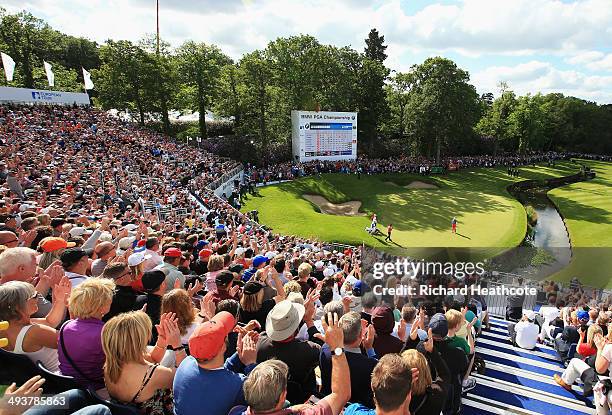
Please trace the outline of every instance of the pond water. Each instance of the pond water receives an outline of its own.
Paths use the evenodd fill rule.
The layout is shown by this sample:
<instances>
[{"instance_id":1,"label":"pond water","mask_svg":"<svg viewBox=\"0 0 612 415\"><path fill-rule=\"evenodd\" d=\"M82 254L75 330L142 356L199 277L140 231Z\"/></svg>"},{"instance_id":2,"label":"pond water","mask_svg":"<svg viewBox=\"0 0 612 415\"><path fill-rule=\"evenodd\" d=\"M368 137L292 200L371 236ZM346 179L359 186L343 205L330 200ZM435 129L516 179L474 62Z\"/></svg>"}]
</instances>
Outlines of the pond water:
<instances>
[{"instance_id":1,"label":"pond water","mask_svg":"<svg viewBox=\"0 0 612 415\"><path fill-rule=\"evenodd\" d=\"M536 224L533 229L532 241L532 246L542 248L568 248L571 246L568 234L563 220L551 200L547 197L546 192L551 189L547 187L539 187L515 193L515 197L525 206L530 205L535 209L538 219Z\"/></svg>"},{"instance_id":2,"label":"pond water","mask_svg":"<svg viewBox=\"0 0 612 415\"><path fill-rule=\"evenodd\" d=\"M528 184L523 184L521 189L514 188L509 190L511 194L525 206L533 207L537 215L537 223L533 226L522 244L497 258L493 261L501 265L505 272L509 272L533 279L543 279L566 267L570 262L572 254L569 236L563 220L553 203L546 194L549 190L562 184L555 186L544 183L533 182Z\"/></svg>"}]
</instances>

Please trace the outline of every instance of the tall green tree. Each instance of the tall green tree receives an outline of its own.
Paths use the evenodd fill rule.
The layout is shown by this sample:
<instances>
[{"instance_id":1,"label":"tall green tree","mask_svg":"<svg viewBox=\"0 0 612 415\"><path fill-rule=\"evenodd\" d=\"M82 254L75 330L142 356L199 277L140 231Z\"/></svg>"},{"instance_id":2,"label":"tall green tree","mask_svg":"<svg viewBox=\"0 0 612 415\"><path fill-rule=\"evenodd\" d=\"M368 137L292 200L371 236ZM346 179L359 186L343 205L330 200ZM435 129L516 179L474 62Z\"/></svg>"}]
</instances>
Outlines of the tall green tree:
<instances>
[{"instance_id":1,"label":"tall green tree","mask_svg":"<svg viewBox=\"0 0 612 415\"><path fill-rule=\"evenodd\" d=\"M379 137L380 128L388 116L389 112L385 89L385 83L390 71L383 63L387 56L385 52L387 47L384 43L384 36L379 34L376 28L372 28L365 41L364 53L358 74L357 95L357 105L359 113L358 125L359 131L359 140L361 148L371 153L376 149L375 144Z\"/></svg>"},{"instance_id":2,"label":"tall green tree","mask_svg":"<svg viewBox=\"0 0 612 415\"><path fill-rule=\"evenodd\" d=\"M171 134L171 127L169 117L169 110L176 107L177 102L176 99L180 85L176 58L171 52L169 43L161 40L159 46L159 50L157 50L157 40L155 36L151 35L144 38L139 42L139 46L145 53L142 64L146 70L147 76L143 77L146 81L144 85L145 98L150 106L150 110L155 114L159 114L162 122L163 131L167 134Z\"/></svg>"},{"instance_id":3,"label":"tall green tree","mask_svg":"<svg viewBox=\"0 0 612 415\"><path fill-rule=\"evenodd\" d=\"M247 109L241 124L241 132L246 135L255 134L263 156L268 154L270 141L274 134L274 129L279 121L279 114L274 112L274 99L280 96L279 90L275 83L274 73L272 69L272 63L263 51L256 51L243 56L239 64L241 77L241 81L244 85L243 98L244 107Z\"/></svg>"},{"instance_id":4,"label":"tall green tree","mask_svg":"<svg viewBox=\"0 0 612 415\"><path fill-rule=\"evenodd\" d=\"M153 83L152 74L151 59L142 48L127 40L115 41L109 40L101 48L100 55L102 63L100 68L92 72L98 93L97 103L105 109L111 109L126 110L130 112L137 112L140 125L145 125L145 113L151 110L151 103L146 99L147 91Z\"/></svg>"},{"instance_id":5,"label":"tall green tree","mask_svg":"<svg viewBox=\"0 0 612 415\"><path fill-rule=\"evenodd\" d=\"M354 50L348 47L339 48L329 45L323 45L322 47L320 60L317 66L320 73L320 83L316 95L318 103L320 103L322 109L332 111L357 111L359 99L359 90L358 86L360 82L359 76L361 71L363 60L361 54Z\"/></svg>"},{"instance_id":6,"label":"tall green tree","mask_svg":"<svg viewBox=\"0 0 612 415\"><path fill-rule=\"evenodd\" d=\"M517 102L508 118L508 126L509 134L517 140L518 146L517 150L522 155L532 148L537 149L539 142L542 138L542 112L536 99L529 94L518 98Z\"/></svg>"},{"instance_id":7,"label":"tall green tree","mask_svg":"<svg viewBox=\"0 0 612 415\"><path fill-rule=\"evenodd\" d=\"M414 84L411 90L410 110L411 126L416 134L420 145L424 145L424 152L427 156L431 156L434 149L437 164L439 164L442 150L444 149L456 154L461 146L469 146L474 136L473 129L480 116L479 98L474 86L469 83L469 73L461 69L451 60L439 57L434 57L426 60L423 64L413 66Z\"/></svg>"},{"instance_id":8,"label":"tall green tree","mask_svg":"<svg viewBox=\"0 0 612 415\"><path fill-rule=\"evenodd\" d=\"M394 134L403 141L405 137L407 124L407 114L409 109L410 97L409 93L414 82L414 75L410 72L402 73L397 71L390 81L386 88L387 97L390 110L390 122L393 126Z\"/></svg>"},{"instance_id":9,"label":"tall green tree","mask_svg":"<svg viewBox=\"0 0 612 415\"><path fill-rule=\"evenodd\" d=\"M493 152L496 156L499 146L506 142L510 137L508 125L508 119L516 103L516 98L514 92L510 90L501 91L501 96L494 100L490 106L486 106L482 117L478 122L476 126L476 131L483 137L490 138L493 142Z\"/></svg>"},{"instance_id":10,"label":"tall green tree","mask_svg":"<svg viewBox=\"0 0 612 415\"><path fill-rule=\"evenodd\" d=\"M358 118L359 140L363 148L372 153L375 149L375 145L379 137L379 129L388 115L388 108L385 90L385 82L390 71L383 64L376 60L364 58L358 76L359 81L358 88Z\"/></svg>"},{"instance_id":11,"label":"tall green tree","mask_svg":"<svg viewBox=\"0 0 612 415\"><path fill-rule=\"evenodd\" d=\"M184 86L183 95L187 97L185 101L190 109L199 112L199 121L200 135L203 139L207 137L207 131L205 119L207 110L212 108L215 100L219 95L221 84L220 84L222 69L232 61L217 46L189 41L181 46L177 52L177 59L181 80Z\"/></svg>"},{"instance_id":12,"label":"tall green tree","mask_svg":"<svg viewBox=\"0 0 612 415\"><path fill-rule=\"evenodd\" d=\"M321 70L327 64L323 59L323 49L320 44L314 37L307 35L303 35L286 38L279 38L269 43L265 51L277 76L278 86L284 91L288 111L293 110L314 109L317 99L317 93L321 80Z\"/></svg>"},{"instance_id":13,"label":"tall green tree","mask_svg":"<svg viewBox=\"0 0 612 415\"><path fill-rule=\"evenodd\" d=\"M235 130L239 130L241 126L241 122L244 112L242 93L244 86L241 82L241 76L239 67L233 63L229 63L222 68L219 89L219 94L214 106L214 110L216 114L233 119Z\"/></svg>"},{"instance_id":14,"label":"tall green tree","mask_svg":"<svg viewBox=\"0 0 612 415\"><path fill-rule=\"evenodd\" d=\"M24 86L28 88L34 88L34 68L38 66L42 66L42 59L49 59L48 52L54 50L54 40L56 36L50 26L42 20L35 17L30 13L24 11L14 15L8 14L4 9L0 9L0 44L3 50L13 58L16 64L16 70L20 73L23 84L17 86Z\"/></svg>"},{"instance_id":15,"label":"tall green tree","mask_svg":"<svg viewBox=\"0 0 612 415\"><path fill-rule=\"evenodd\" d=\"M372 28L369 33L368 37L365 41L366 45L364 51L366 58L377 61L382 63L386 60L387 56L386 51L387 47L384 43L384 36L379 34L378 30L376 28Z\"/></svg>"}]
</instances>

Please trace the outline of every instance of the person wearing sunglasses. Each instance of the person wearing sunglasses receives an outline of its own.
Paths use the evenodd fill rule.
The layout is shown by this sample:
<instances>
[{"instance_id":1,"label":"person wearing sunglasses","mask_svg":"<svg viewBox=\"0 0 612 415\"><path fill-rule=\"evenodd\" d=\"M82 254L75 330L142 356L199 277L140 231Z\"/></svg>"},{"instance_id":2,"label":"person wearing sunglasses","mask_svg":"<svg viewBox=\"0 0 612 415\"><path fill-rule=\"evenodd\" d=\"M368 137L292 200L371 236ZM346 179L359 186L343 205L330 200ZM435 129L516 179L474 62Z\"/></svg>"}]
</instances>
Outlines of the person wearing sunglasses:
<instances>
[{"instance_id":1,"label":"person wearing sunglasses","mask_svg":"<svg viewBox=\"0 0 612 415\"><path fill-rule=\"evenodd\" d=\"M115 262L107 265L101 275L102 278L108 278L114 280L116 287L109 312L101 319L106 322L116 315L126 312L138 310L140 307L136 306L136 300L138 293L131 287L134 280L133 274L126 262Z\"/></svg>"}]
</instances>

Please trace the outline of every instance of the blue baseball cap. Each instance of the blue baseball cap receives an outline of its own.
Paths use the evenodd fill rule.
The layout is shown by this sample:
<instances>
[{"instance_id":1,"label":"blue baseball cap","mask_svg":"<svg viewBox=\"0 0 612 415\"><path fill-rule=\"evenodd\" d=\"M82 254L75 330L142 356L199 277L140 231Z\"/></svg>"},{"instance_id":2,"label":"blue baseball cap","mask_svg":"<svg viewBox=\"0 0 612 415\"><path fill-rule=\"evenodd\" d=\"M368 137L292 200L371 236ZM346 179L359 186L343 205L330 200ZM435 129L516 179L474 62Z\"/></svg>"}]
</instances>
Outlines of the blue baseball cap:
<instances>
[{"instance_id":1,"label":"blue baseball cap","mask_svg":"<svg viewBox=\"0 0 612 415\"><path fill-rule=\"evenodd\" d=\"M357 280L353 286L352 291L353 295L356 296L360 297L361 296L365 293L368 288L367 284L360 280Z\"/></svg>"},{"instance_id":2,"label":"blue baseball cap","mask_svg":"<svg viewBox=\"0 0 612 415\"><path fill-rule=\"evenodd\" d=\"M254 268L256 268L265 263L268 262L268 258L266 256L262 255L257 255L253 260L252 264Z\"/></svg>"},{"instance_id":3,"label":"blue baseball cap","mask_svg":"<svg viewBox=\"0 0 612 415\"><path fill-rule=\"evenodd\" d=\"M589 313L586 311L582 310L577 312L577 316L578 320L589 320Z\"/></svg>"},{"instance_id":4,"label":"blue baseball cap","mask_svg":"<svg viewBox=\"0 0 612 415\"><path fill-rule=\"evenodd\" d=\"M438 313L431 317L429 324L429 328L431 328L433 335L438 338L445 338L448 334L448 323L445 315L441 313Z\"/></svg>"}]
</instances>

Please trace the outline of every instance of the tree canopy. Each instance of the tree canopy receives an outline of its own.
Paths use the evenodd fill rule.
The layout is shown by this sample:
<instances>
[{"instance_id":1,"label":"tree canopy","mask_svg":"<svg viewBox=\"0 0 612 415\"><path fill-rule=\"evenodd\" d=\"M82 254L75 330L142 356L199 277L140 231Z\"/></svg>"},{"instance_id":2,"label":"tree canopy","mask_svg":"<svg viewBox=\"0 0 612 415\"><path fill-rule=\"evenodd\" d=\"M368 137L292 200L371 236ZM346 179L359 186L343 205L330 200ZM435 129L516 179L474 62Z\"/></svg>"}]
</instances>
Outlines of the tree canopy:
<instances>
[{"instance_id":1,"label":"tree canopy","mask_svg":"<svg viewBox=\"0 0 612 415\"><path fill-rule=\"evenodd\" d=\"M362 52L352 48L322 44L313 36L301 35L274 39L265 48L247 53L235 62L217 46L189 40L174 48L162 40L158 53L154 36L144 36L141 41L108 40L101 45L84 38L66 35L53 29L44 21L26 12L11 14L0 8L0 49L16 61L14 80L3 85L43 89L48 88L42 60L52 63L55 76L55 90L83 91L82 66L92 73L95 89L90 91L94 104L106 109L126 111L142 124L157 122L166 133L173 134L178 128L170 123L170 112L199 112L199 121L191 130L205 139L212 134L205 117L210 112L230 122L233 134L258 148L258 160L287 159L291 156L291 110L358 111L358 150L371 156L406 154L440 158L444 155L561 150L612 153L612 105L602 105L557 93L543 95L536 92L518 97L504 81L496 94L489 92L478 95L468 73L451 60L433 56L403 72L391 71L385 64L387 55L384 35L372 27L364 41Z\"/></svg>"}]
</instances>

